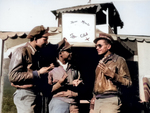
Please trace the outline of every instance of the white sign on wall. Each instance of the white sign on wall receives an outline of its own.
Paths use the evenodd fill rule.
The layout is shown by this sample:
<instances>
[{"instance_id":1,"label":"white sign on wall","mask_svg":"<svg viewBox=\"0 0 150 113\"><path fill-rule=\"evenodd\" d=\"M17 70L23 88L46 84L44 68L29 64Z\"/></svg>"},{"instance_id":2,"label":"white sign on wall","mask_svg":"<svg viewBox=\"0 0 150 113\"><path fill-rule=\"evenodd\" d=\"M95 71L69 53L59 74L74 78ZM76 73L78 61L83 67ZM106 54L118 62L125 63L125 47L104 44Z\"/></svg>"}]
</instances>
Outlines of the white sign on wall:
<instances>
[{"instance_id":1,"label":"white sign on wall","mask_svg":"<svg viewBox=\"0 0 150 113\"><path fill-rule=\"evenodd\" d=\"M95 14L81 14L63 13L62 16L62 38L67 38L68 42L93 42L93 41L95 38Z\"/></svg>"}]
</instances>

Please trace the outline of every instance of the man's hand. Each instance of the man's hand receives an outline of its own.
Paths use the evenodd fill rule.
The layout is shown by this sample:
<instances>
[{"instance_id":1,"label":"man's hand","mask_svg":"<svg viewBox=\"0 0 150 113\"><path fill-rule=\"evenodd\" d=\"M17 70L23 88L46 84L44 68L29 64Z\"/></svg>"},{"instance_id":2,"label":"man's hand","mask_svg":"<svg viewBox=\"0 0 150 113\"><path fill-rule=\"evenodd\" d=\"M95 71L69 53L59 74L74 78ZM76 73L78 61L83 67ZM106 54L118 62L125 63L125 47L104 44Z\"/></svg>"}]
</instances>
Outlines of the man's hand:
<instances>
[{"instance_id":1,"label":"man's hand","mask_svg":"<svg viewBox=\"0 0 150 113\"><path fill-rule=\"evenodd\" d=\"M104 75L108 76L112 78L114 78L114 72L111 71L105 64L100 62L98 65L98 66L100 69L104 74Z\"/></svg>"},{"instance_id":2,"label":"man's hand","mask_svg":"<svg viewBox=\"0 0 150 113\"><path fill-rule=\"evenodd\" d=\"M71 105L70 108L70 113L79 113L79 109L77 105Z\"/></svg>"},{"instance_id":3,"label":"man's hand","mask_svg":"<svg viewBox=\"0 0 150 113\"><path fill-rule=\"evenodd\" d=\"M83 81L81 80L77 79L72 81L74 82L72 83L74 87L75 85L76 87Z\"/></svg>"},{"instance_id":4,"label":"man's hand","mask_svg":"<svg viewBox=\"0 0 150 113\"><path fill-rule=\"evenodd\" d=\"M94 97L93 97L90 102L90 113L95 113L93 112L94 110L94 106L96 98Z\"/></svg>"},{"instance_id":5,"label":"man's hand","mask_svg":"<svg viewBox=\"0 0 150 113\"><path fill-rule=\"evenodd\" d=\"M52 85L53 83L53 79L51 75L50 74L49 72L48 79L48 84Z\"/></svg>"},{"instance_id":6,"label":"man's hand","mask_svg":"<svg viewBox=\"0 0 150 113\"><path fill-rule=\"evenodd\" d=\"M68 91L63 91L58 93L55 95L53 96L55 97L59 97L57 96L62 97L74 97L78 96L78 93L74 92L70 90L66 90Z\"/></svg>"},{"instance_id":7,"label":"man's hand","mask_svg":"<svg viewBox=\"0 0 150 113\"><path fill-rule=\"evenodd\" d=\"M70 97L71 95L71 91L70 90L68 91L63 91L58 93L53 96L55 97Z\"/></svg>"},{"instance_id":8,"label":"man's hand","mask_svg":"<svg viewBox=\"0 0 150 113\"><path fill-rule=\"evenodd\" d=\"M90 112L88 113L94 113L94 109L90 109Z\"/></svg>"},{"instance_id":9,"label":"man's hand","mask_svg":"<svg viewBox=\"0 0 150 113\"><path fill-rule=\"evenodd\" d=\"M64 92L64 96L67 97L72 97L72 91L70 90L68 90Z\"/></svg>"},{"instance_id":10,"label":"man's hand","mask_svg":"<svg viewBox=\"0 0 150 113\"><path fill-rule=\"evenodd\" d=\"M32 84L26 85L14 85L12 82L11 85L12 86L16 88L20 88L24 89L29 88L33 86Z\"/></svg>"},{"instance_id":11,"label":"man's hand","mask_svg":"<svg viewBox=\"0 0 150 113\"><path fill-rule=\"evenodd\" d=\"M40 74L38 75L47 73L54 68L54 66L52 62L49 67L45 67L41 68L38 72Z\"/></svg>"},{"instance_id":12,"label":"man's hand","mask_svg":"<svg viewBox=\"0 0 150 113\"><path fill-rule=\"evenodd\" d=\"M68 76L66 72L65 72L63 76L58 82L61 84L65 81Z\"/></svg>"}]
</instances>

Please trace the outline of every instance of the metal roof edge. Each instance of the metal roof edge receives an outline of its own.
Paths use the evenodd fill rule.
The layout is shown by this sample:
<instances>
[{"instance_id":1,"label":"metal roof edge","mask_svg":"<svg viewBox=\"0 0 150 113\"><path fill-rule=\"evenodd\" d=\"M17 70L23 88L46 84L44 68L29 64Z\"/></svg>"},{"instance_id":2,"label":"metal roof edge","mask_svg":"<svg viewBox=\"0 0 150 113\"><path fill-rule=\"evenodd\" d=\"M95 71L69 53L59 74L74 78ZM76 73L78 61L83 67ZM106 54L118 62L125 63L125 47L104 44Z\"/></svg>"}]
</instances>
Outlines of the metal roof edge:
<instances>
[{"instance_id":1,"label":"metal roof edge","mask_svg":"<svg viewBox=\"0 0 150 113\"><path fill-rule=\"evenodd\" d=\"M112 4L113 6L113 8L115 8L118 14L118 12L116 8L113 3L114 2L101 2L99 3L95 3L85 4L73 6L61 8L53 10L50 11L56 16L56 14L61 13L63 13L69 11L79 10L88 8L100 5L105 4Z\"/></svg>"},{"instance_id":2,"label":"metal roof edge","mask_svg":"<svg viewBox=\"0 0 150 113\"><path fill-rule=\"evenodd\" d=\"M144 35L116 35L122 40L126 40L133 41L144 42L144 41L148 43L150 43L150 36Z\"/></svg>"},{"instance_id":3,"label":"metal roof edge","mask_svg":"<svg viewBox=\"0 0 150 113\"><path fill-rule=\"evenodd\" d=\"M134 51L130 48L123 42L121 40L118 36L117 39L118 37L117 41L125 48L132 54L134 54Z\"/></svg>"},{"instance_id":4,"label":"metal roof edge","mask_svg":"<svg viewBox=\"0 0 150 113\"><path fill-rule=\"evenodd\" d=\"M76 5L74 6L66 7L53 10L51 10L51 12L54 11L59 10L72 8L84 6L82 7L87 6L89 6L102 4L113 4L114 6L113 2L101 2L99 3L92 3L88 4L90 3L86 4Z\"/></svg>"},{"instance_id":5,"label":"metal roof edge","mask_svg":"<svg viewBox=\"0 0 150 113\"><path fill-rule=\"evenodd\" d=\"M9 38L13 39L17 39L18 37L21 38L26 38L27 34L28 36L29 31L25 32L20 31L22 32L8 31L0 31L0 39L5 40L7 40ZM49 27L49 33L51 33L51 35L54 35L62 32L62 28L60 27Z\"/></svg>"}]
</instances>

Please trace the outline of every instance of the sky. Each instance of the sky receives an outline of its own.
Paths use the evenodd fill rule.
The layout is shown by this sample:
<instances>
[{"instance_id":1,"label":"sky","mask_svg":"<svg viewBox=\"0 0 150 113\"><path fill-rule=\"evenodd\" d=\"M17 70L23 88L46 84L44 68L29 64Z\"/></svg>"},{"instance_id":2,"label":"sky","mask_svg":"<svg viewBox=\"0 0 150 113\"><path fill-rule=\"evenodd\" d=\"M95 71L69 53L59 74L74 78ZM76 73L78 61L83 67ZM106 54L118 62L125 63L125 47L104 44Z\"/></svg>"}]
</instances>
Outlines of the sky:
<instances>
[{"instance_id":1,"label":"sky","mask_svg":"<svg viewBox=\"0 0 150 113\"><path fill-rule=\"evenodd\" d=\"M54 10L62 8L80 5L87 5L89 0L0 0L0 31L21 31L26 32L24 31L29 31L34 27L38 25L43 25L46 27L57 27L57 22L55 19L55 17L51 11ZM109 2L113 2L114 5L118 11L120 15L121 20L125 23L122 29L118 26L118 34L133 35L145 35L150 36L150 8L150 0L114 0L112 1L108 0L102 1L104 0L91 0L91 4L94 3Z\"/></svg>"}]
</instances>

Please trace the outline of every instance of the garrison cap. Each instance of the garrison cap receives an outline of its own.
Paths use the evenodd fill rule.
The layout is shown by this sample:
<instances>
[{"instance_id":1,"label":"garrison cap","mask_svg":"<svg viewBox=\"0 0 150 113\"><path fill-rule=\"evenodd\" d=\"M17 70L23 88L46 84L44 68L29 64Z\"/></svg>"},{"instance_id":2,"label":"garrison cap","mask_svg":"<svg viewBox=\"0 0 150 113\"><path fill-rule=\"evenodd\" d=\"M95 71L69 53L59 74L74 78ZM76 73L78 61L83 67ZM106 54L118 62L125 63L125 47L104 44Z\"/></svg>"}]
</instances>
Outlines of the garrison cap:
<instances>
[{"instance_id":1,"label":"garrison cap","mask_svg":"<svg viewBox=\"0 0 150 113\"><path fill-rule=\"evenodd\" d=\"M42 36L40 37L45 36L46 37L51 35L49 32L48 34L49 28L48 26L46 30L42 24L41 26L37 26L32 29L29 33L27 37L28 39L32 38L36 36Z\"/></svg>"},{"instance_id":2,"label":"garrison cap","mask_svg":"<svg viewBox=\"0 0 150 113\"><path fill-rule=\"evenodd\" d=\"M106 33L102 33L104 32L100 33L99 32L99 36L95 38L93 42L96 43L97 43L98 40L102 39L106 39L107 40L112 44L113 44L113 40L114 41L111 35Z\"/></svg>"}]
</instances>

